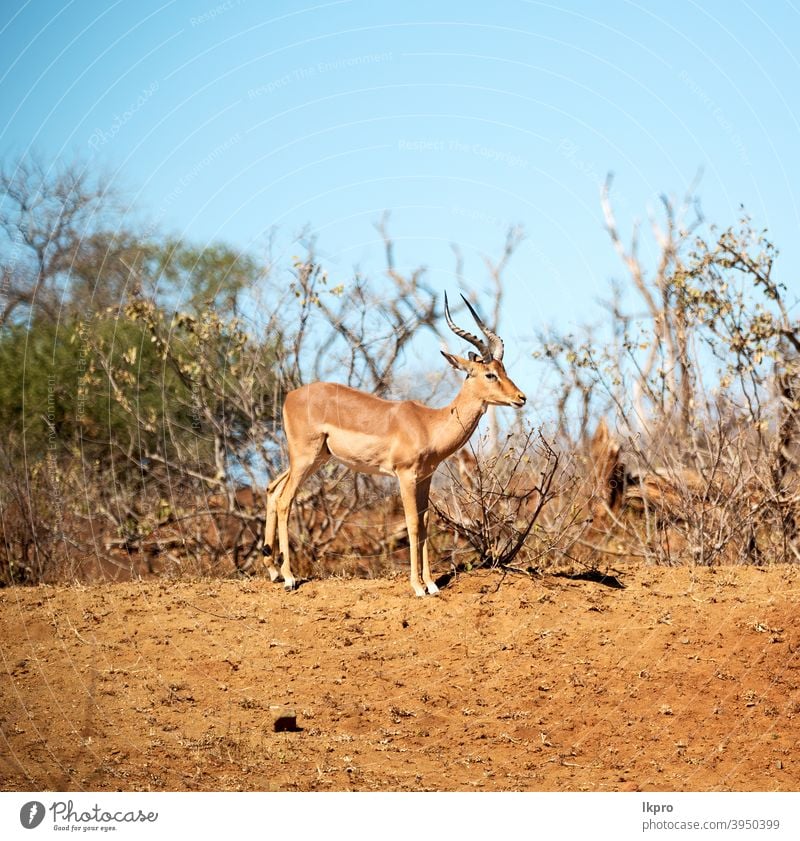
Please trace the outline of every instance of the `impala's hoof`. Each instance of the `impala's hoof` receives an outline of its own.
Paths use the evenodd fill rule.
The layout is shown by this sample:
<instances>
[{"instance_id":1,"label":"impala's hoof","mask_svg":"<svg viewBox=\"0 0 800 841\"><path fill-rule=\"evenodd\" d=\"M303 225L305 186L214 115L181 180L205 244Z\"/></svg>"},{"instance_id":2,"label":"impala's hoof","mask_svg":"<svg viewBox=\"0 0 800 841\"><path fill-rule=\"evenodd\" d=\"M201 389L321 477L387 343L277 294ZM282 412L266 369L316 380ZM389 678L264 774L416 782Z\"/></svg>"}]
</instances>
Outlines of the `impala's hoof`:
<instances>
[{"instance_id":1,"label":"impala's hoof","mask_svg":"<svg viewBox=\"0 0 800 841\"><path fill-rule=\"evenodd\" d=\"M292 578L293 579L284 579L284 588L287 592L291 592L295 590L297 586L296 580Z\"/></svg>"},{"instance_id":2,"label":"impala's hoof","mask_svg":"<svg viewBox=\"0 0 800 841\"><path fill-rule=\"evenodd\" d=\"M271 581L271 582L275 582L279 579L280 575L277 569L273 568L267 570Z\"/></svg>"},{"instance_id":3,"label":"impala's hoof","mask_svg":"<svg viewBox=\"0 0 800 841\"><path fill-rule=\"evenodd\" d=\"M430 595L435 595L439 593L439 589L435 583L431 582L426 585L427 586L427 590Z\"/></svg>"}]
</instances>

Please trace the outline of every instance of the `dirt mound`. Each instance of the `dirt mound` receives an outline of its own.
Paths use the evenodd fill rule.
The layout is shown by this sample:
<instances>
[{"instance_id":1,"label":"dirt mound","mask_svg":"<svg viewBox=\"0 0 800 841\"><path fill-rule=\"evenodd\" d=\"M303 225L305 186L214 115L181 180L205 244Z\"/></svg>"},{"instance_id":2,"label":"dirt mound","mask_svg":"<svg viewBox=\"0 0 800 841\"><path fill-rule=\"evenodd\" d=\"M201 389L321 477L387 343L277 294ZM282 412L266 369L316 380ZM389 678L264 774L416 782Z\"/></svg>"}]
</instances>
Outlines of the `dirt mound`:
<instances>
[{"instance_id":1,"label":"dirt mound","mask_svg":"<svg viewBox=\"0 0 800 841\"><path fill-rule=\"evenodd\" d=\"M514 577L485 573L460 576L436 598L415 599L405 580L313 580L291 595L266 580L132 583L79 587L16 588L0 591L0 634L3 665L0 724L6 747L0 757L0 783L5 790L795 790L800 789L800 705L797 613L798 573L792 567L695 569L627 567L613 580ZM275 733L271 705L282 705L296 713L298 730Z\"/></svg>"}]
</instances>

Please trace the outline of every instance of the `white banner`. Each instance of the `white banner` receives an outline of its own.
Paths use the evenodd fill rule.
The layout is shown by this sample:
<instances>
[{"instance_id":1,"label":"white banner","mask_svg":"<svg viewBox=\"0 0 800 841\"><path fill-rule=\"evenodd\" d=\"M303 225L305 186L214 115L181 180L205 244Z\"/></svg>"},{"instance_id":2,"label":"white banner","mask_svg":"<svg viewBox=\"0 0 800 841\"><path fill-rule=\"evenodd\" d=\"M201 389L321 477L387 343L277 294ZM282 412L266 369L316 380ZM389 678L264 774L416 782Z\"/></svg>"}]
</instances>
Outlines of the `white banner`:
<instances>
[{"instance_id":1,"label":"white banner","mask_svg":"<svg viewBox=\"0 0 800 841\"><path fill-rule=\"evenodd\" d=\"M775 841L800 838L800 795L792 793L677 793L516 793L336 793L22 793L0 793L0 839L27 839L74 836L175 841L186 837L249 838L319 838L323 841L372 841L384 837L392 839L407 831L421 839L472 839L503 838L620 840L638 838L731 839Z\"/></svg>"}]
</instances>

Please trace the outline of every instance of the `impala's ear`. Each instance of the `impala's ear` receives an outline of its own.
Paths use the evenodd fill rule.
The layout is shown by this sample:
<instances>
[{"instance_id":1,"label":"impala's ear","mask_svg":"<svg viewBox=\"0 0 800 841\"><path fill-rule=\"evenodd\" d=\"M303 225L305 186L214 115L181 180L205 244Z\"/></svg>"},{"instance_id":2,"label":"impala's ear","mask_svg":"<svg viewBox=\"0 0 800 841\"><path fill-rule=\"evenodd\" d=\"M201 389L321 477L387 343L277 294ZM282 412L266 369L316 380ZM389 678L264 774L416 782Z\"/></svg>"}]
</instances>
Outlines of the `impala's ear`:
<instances>
[{"instance_id":1,"label":"impala's ear","mask_svg":"<svg viewBox=\"0 0 800 841\"><path fill-rule=\"evenodd\" d=\"M470 372L471 363L467 360L444 351L440 351L451 366L456 369L468 373Z\"/></svg>"}]
</instances>

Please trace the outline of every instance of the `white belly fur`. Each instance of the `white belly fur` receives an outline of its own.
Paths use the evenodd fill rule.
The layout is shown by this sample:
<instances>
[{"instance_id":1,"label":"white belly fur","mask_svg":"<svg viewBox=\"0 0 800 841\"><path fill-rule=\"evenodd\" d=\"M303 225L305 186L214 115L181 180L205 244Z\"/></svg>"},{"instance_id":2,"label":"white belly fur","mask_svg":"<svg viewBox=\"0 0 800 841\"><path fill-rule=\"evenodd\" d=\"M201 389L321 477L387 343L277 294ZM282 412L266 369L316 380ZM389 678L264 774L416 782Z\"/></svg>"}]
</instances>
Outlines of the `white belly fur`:
<instances>
[{"instance_id":1,"label":"white belly fur","mask_svg":"<svg viewBox=\"0 0 800 841\"><path fill-rule=\"evenodd\" d=\"M358 472L375 474L394 475L393 467L385 441L363 433L337 431L328 433L326 442L329 450L335 458L349 468Z\"/></svg>"}]
</instances>

